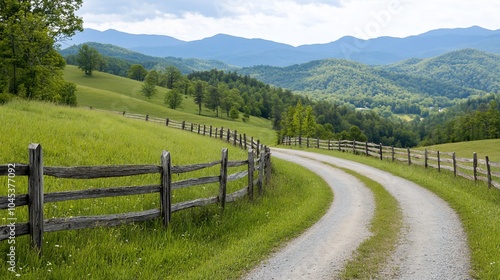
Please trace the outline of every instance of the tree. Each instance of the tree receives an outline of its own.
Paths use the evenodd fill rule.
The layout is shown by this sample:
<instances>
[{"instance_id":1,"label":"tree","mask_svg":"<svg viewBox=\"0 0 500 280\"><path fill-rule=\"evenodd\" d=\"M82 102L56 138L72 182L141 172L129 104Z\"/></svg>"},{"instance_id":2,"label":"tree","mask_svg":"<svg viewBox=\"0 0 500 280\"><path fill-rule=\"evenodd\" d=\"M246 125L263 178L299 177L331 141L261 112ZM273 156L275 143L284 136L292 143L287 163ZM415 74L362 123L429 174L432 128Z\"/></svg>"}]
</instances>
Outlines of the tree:
<instances>
[{"instance_id":1,"label":"tree","mask_svg":"<svg viewBox=\"0 0 500 280\"><path fill-rule=\"evenodd\" d=\"M82 20L73 13L81 6L82 0L66 1L51 1L47 0L31 1L5 0L0 3L0 74L0 89L10 94L30 99L48 100L54 102L75 105L74 91L75 87L64 81L62 71L65 65L64 58L56 51L54 46L59 39L74 35L75 31L82 30Z\"/></svg>"},{"instance_id":2,"label":"tree","mask_svg":"<svg viewBox=\"0 0 500 280\"><path fill-rule=\"evenodd\" d=\"M144 81L145 78L148 73L148 71L142 65L138 64L133 64L129 69L127 72L127 77L134 80L140 81Z\"/></svg>"},{"instance_id":3,"label":"tree","mask_svg":"<svg viewBox=\"0 0 500 280\"><path fill-rule=\"evenodd\" d=\"M175 110L175 109L180 107L182 103L183 99L183 95L181 93L182 89L178 88L175 88L170 91L171 92L166 93L165 99L165 103L169 105L170 108Z\"/></svg>"},{"instance_id":4,"label":"tree","mask_svg":"<svg viewBox=\"0 0 500 280\"><path fill-rule=\"evenodd\" d=\"M210 109L214 111L217 118L219 115L219 109L221 102L221 97L220 92L217 87L213 86L209 86L208 89L207 93L207 97L205 101L205 106Z\"/></svg>"},{"instance_id":5,"label":"tree","mask_svg":"<svg viewBox=\"0 0 500 280\"><path fill-rule=\"evenodd\" d=\"M142 94L149 98L150 98L155 94L157 93L156 85L157 75L154 74L157 72L153 72L153 71L147 74L145 79L141 90Z\"/></svg>"},{"instance_id":6,"label":"tree","mask_svg":"<svg viewBox=\"0 0 500 280\"><path fill-rule=\"evenodd\" d=\"M198 105L198 114L201 115L201 113L202 105L205 99L205 83L199 80L195 82L194 99L194 103Z\"/></svg>"},{"instance_id":7,"label":"tree","mask_svg":"<svg viewBox=\"0 0 500 280\"><path fill-rule=\"evenodd\" d=\"M97 49L94 48L87 45L88 44L83 44L79 50L77 58L77 62L78 68L84 71L85 75L90 76L92 76L92 71L98 68L99 67L103 60Z\"/></svg>"},{"instance_id":8,"label":"tree","mask_svg":"<svg viewBox=\"0 0 500 280\"><path fill-rule=\"evenodd\" d=\"M229 116L232 120L235 120L239 118L239 112L237 108L236 107L232 107L230 111Z\"/></svg>"},{"instance_id":9,"label":"tree","mask_svg":"<svg viewBox=\"0 0 500 280\"><path fill-rule=\"evenodd\" d=\"M172 89L176 86L175 84L179 82L180 82L183 77L180 71L174 66L167 66L165 70L165 85L168 89Z\"/></svg>"}]
</instances>

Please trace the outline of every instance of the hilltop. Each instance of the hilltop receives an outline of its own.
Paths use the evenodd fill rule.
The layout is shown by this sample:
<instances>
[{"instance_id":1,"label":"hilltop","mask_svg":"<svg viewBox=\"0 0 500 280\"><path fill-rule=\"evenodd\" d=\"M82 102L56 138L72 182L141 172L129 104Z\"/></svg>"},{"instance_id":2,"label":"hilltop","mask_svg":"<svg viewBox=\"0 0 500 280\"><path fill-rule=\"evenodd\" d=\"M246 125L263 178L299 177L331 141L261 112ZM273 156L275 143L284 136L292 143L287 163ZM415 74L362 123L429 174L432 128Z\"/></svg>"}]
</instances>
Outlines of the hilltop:
<instances>
[{"instance_id":1,"label":"hilltop","mask_svg":"<svg viewBox=\"0 0 500 280\"><path fill-rule=\"evenodd\" d=\"M419 35L404 38L382 37L366 40L348 36L326 44L317 44L294 46L256 38L250 39L221 34L199 40L186 42L168 36L148 35L134 35L114 30L100 31L89 29L77 34L62 44L68 46L77 45L88 42L95 42L115 45L148 55L162 57L196 58L206 60L218 60L230 65L244 67L260 65L285 66L328 58L334 58L347 59L371 65L377 65L388 64L411 58L427 58L443 54L447 52L467 48L471 48L494 53L500 53L500 30L489 30L476 26L466 28L444 29L433 30Z\"/></svg>"}]
</instances>

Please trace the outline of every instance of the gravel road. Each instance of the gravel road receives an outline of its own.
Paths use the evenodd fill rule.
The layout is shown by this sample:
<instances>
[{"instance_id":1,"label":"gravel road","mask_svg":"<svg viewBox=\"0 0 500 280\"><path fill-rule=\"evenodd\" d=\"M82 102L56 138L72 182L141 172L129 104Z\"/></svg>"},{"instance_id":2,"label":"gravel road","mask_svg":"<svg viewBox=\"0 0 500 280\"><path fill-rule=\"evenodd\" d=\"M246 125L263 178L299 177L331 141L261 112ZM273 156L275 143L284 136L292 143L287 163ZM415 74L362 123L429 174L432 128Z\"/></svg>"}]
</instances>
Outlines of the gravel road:
<instances>
[{"instance_id":1,"label":"gravel road","mask_svg":"<svg viewBox=\"0 0 500 280\"><path fill-rule=\"evenodd\" d=\"M298 238L293 240L285 247L247 275L247 279L332 279L337 271L341 269L344 263L363 240L370 236L368 226L374 213L374 201L373 194L356 178L322 163L316 161L282 153L272 150L273 156L289 161L296 162L314 171L326 181L332 188L334 192L334 201L325 215L314 225Z\"/></svg>"},{"instance_id":2,"label":"gravel road","mask_svg":"<svg viewBox=\"0 0 500 280\"><path fill-rule=\"evenodd\" d=\"M381 279L469 279L470 259L466 236L456 213L441 199L431 192L409 181L369 166L354 162L309 152L278 149L272 148L273 156L300 164L316 172L332 187L335 195L332 207L322 219L305 233L285 247L247 275L247 279L335 279L336 272L343 267L345 261L363 240L369 236L367 226L372 216L374 207L371 192L352 176L323 164L320 161L350 169L370 178L384 186L397 200L403 212L404 226L402 237L395 252L383 272Z\"/></svg>"}]
</instances>

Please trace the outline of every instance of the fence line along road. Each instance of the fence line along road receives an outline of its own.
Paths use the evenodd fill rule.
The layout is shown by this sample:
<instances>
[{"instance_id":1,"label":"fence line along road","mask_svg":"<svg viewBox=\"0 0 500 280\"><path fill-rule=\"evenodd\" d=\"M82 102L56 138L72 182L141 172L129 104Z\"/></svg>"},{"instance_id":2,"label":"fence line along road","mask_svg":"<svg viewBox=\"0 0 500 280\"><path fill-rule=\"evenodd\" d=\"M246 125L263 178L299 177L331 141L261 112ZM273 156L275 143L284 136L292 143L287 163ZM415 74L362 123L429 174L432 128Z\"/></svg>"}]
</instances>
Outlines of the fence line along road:
<instances>
[{"instance_id":1,"label":"fence line along road","mask_svg":"<svg viewBox=\"0 0 500 280\"><path fill-rule=\"evenodd\" d=\"M317 138L285 137L280 142L284 145L290 145L303 146L328 150L335 150L347 152L352 152L356 154L362 154L375 157L381 160L386 159L393 161L408 163L409 165L414 164L423 166L427 168L431 167L440 170L444 169L453 172L455 176L460 176L471 180L487 182L489 189L493 186L500 189L500 162L492 162L487 155L484 160L477 157L477 153L473 153L473 158L457 158L455 152L445 152L426 150L415 150L399 148L366 142L361 142L353 140L322 140Z\"/></svg>"},{"instance_id":2,"label":"fence line along road","mask_svg":"<svg viewBox=\"0 0 500 280\"><path fill-rule=\"evenodd\" d=\"M225 205L246 196L251 200L254 195L254 185L259 194L263 194L263 187L271 178L271 156L270 149L253 138L227 129L167 119L161 119L143 115L118 112L126 117L165 124L166 126L190 131L202 135L220 139L242 149L248 150L248 159L243 161L228 161L227 149L222 149L222 160L184 166L171 166L171 154L166 151L162 152L160 165L83 166L67 167L48 167L43 165L41 144L29 144L29 164L15 163L15 176L28 176L28 194L17 194L14 200L8 196L0 197L0 210L12 210L17 207L28 206L29 214L29 222L15 223L15 230L9 225L0 225L0 241L8 240L9 237L30 234L32 247L38 249L41 255L43 233L64 230L69 230L107 226L112 226L161 218L165 228L169 225L172 213L194 207L198 207L218 203L223 210ZM43 211L45 203L73 200L146 194L159 193L160 208L145 211L107 215L44 219ZM112 188L92 189L51 193L44 193L43 176L50 176L58 178L89 179L141 175L146 174L160 174L162 184L156 185L116 187ZM219 191L216 196L171 204L172 190L200 185L219 182ZM186 173L211 167L221 165L220 175L201 178L192 178L176 182L171 181L172 174ZM227 182L238 180L248 177L248 184L240 190L230 194L226 194ZM13 164L0 164L0 176L10 176ZM247 165L247 170L232 174L228 174L228 167L235 167ZM104 112L119 113L114 111L99 110ZM254 176L256 170L258 176Z\"/></svg>"}]
</instances>

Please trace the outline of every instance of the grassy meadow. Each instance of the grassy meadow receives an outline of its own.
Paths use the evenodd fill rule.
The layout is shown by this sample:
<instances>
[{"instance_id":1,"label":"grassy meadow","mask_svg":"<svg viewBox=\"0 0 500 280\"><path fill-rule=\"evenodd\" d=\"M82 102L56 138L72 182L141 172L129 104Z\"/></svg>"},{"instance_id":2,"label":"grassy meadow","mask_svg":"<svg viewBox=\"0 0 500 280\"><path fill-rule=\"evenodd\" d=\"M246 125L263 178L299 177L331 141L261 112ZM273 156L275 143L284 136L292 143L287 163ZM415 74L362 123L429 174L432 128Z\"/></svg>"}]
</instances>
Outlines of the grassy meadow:
<instances>
[{"instance_id":1,"label":"grassy meadow","mask_svg":"<svg viewBox=\"0 0 500 280\"><path fill-rule=\"evenodd\" d=\"M67 81L77 84L77 102L79 107L90 107L107 110L118 111L124 111L132 113L145 114L160 118L169 118L173 120L191 122L209 126L237 129L241 133L245 133L258 139L269 145L275 143L275 133L272 129L270 121L262 118L250 117L249 122L244 122L240 119L235 121L225 118L215 118L213 112L203 107L202 115L198 115L198 108L191 96L186 96L182 104L182 108L174 110L170 109L164 102L164 98L168 89L157 87L158 93L149 99L140 93L142 83L134 80L96 71L94 71L92 77L85 76L82 71L75 66L67 65L64 71L64 76Z\"/></svg>"},{"instance_id":2,"label":"grassy meadow","mask_svg":"<svg viewBox=\"0 0 500 280\"><path fill-rule=\"evenodd\" d=\"M293 164L274 159L272 182L265 187L265 193L252 201L245 199L227 205L223 215L217 205L181 211L173 214L171 226L167 229L162 228L160 220L115 227L44 233L43 256L39 258L29 245L29 236L16 237L17 277L8 271L7 256L3 255L0 267L0 278L9 279L236 279L254 266L279 245L300 233L321 217L331 203L333 196L328 186L311 172ZM27 144L36 142L42 145L44 166L110 165L119 164L159 164L162 149L170 151L173 165L183 165L220 160L222 147L229 148L229 160L241 160L246 158L247 152L233 147L222 141L151 123L129 119L117 115L80 108L70 108L43 103L14 100L0 108L0 142L0 163L26 163L28 159ZM80 200L45 204L45 218L108 214L140 211L160 207L158 194ZM137 186L160 183L158 174L129 177L85 180L45 178L45 192L124 186ZM173 191L173 203L196 198L218 195L217 183L202 186ZM209 169L176 176L173 181L189 178L218 175L218 166ZM27 178L18 176L15 181L17 194L27 193ZM246 178L229 183L228 194L241 188L247 184ZM27 207L18 207L15 212L19 223L27 220ZM0 213L1 224L6 224L7 211L3 209ZM0 251L7 252L10 245L0 241ZM7 186L7 177L0 177L0 186ZM0 188L0 196L7 196L7 187ZM246 167L230 168L229 173L234 173Z\"/></svg>"},{"instance_id":3,"label":"grassy meadow","mask_svg":"<svg viewBox=\"0 0 500 280\"><path fill-rule=\"evenodd\" d=\"M432 168L426 169L420 166L395 163L385 160L381 161L373 157L367 157L363 155L355 155L351 153L313 149L307 149L315 152L355 161L389 172L412 181L433 192L443 199L458 213L467 234L472 263L471 276L475 279L497 279L500 272L500 227L500 190L495 188L488 189L487 184L483 182L476 182L459 177L454 177L452 172L440 172ZM465 142L450 145L457 154L466 156L474 142ZM492 144L492 152L499 150L494 146L495 141L486 141L486 144ZM477 146L485 146L484 141L478 141ZM385 227L379 223L378 227ZM356 273L363 273L354 271Z\"/></svg>"},{"instance_id":4,"label":"grassy meadow","mask_svg":"<svg viewBox=\"0 0 500 280\"><path fill-rule=\"evenodd\" d=\"M472 158L475 151L477 154L478 158L483 159L488 156L490 160L496 162L500 162L500 139L487 139L489 140L484 140L465 142L442 144L425 147L429 150L447 152L456 152L457 157L466 158Z\"/></svg>"}]
</instances>

